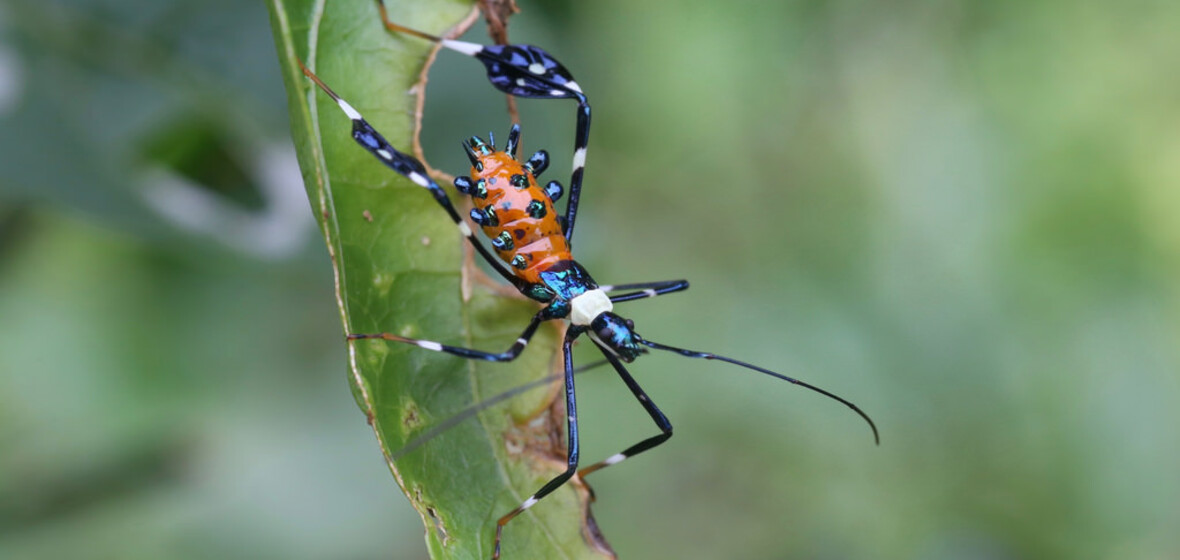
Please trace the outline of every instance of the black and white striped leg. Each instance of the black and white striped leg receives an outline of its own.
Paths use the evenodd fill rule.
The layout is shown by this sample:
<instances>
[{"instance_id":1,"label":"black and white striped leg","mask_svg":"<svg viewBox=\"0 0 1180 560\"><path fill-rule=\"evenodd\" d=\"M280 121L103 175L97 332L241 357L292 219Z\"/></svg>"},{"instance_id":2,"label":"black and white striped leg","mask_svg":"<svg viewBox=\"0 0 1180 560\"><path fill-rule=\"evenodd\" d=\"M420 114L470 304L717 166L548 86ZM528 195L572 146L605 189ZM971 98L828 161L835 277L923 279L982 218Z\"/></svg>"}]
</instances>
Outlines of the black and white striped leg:
<instances>
[{"instance_id":1,"label":"black and white striped leg","mask_svg":"<svg viewBox=\"0 0 1180 560\"><path fill-rule=\"evenodd\" d=\"M591 109L585 96L579 93L577 97L579 104L577 110L577 121L575 133L575 150L573 156L569 193L565 218L565 235L567 243L571 242L574 229L582 184L587 151L590 126Z\"/></svg>"},{"instance_id":2,"label":"black and white striped leg","mask_svg":"<svg viewBox=\"0 0 1180 560\"><path fill-rule=\"evenodd\" d=\"M567 446L567 467L565 471L552 479L526 500L510 512L499 519L497 524L494 542L493 560L500 559L500 547L503 528L506 524L521 513L534 505L547 495L567 482L577 471L579 459L579 444L574 376L574 369L572 363L572 341L582 332L572 327L567 333L562 346L564 365L568 439Z\"/></svg>"},{"instance_id":3,"label":"black and white striped leg","mask_svg":"<svg viewBox=\"0 0 1180 560\"><path fill-rule=\"evenodd\" d=\"M663 443L672 437L673 429L670 422L662 412L647 395L616 357L604 349L600 349L604 355L661 431L661 433L643 440L636 444L629 447L622 451L588 467L582 469L577 473L582 477L611 465L619 463L626 459L653 448Z\"/></svg>"},{"instance_id":4,"label":"black and white striped leg","mask_svg":"<svg viewBox=\"0 0 1180 560\"><path fill-rule=\"evenodd\" d=\"M405 33L438 43L451 50L474 57L485 65L489 80L494 87L506 93L520 97L553 99L572 98L578 101L573 162L569 188L570 194L565 215L565 236L568 242L572 237L580 195L590 128L591 109L586 96L566 68L543 49L529 45L483 45L447 39L402 26L389 20L383 1L379 0L381 17L386 28L391 31Z\"/></svg>"},{"instance_id":5,"label":"black and white striped leg","mask_svg":"<svg viewBox=\"0 0 1180 560\"><path fill-rule=\"evenodd\" d=\"M445 345L434 341L415 339L388 333L361 334L357 333L347 335L348 340L380 339L411 344L427 350L442 352L470 359L498 362L512 361L518 357L535 334L540 324L546 319L540 314L535 315L526 328L509 349L503 352L495 353L460 347Z\"/></svg>"},{"instance_id":6,"label":"black and white striped leg","mask_svg":"<svg viewBox=\"0 0 1180 560\"><path fill-rule=\"evenodd\" d=\"M378 0L381 16L386 29L396 33L407 33L439 44L445 48L475 58L484 64L489 82L500 91L516 96L527 98L552 99L574 98L578 100L579 105L588 107L585 96L580 87L566 68L544 49L530 45L484 45L443 38L397 24L389 20L383 1ZM585 112L585 125L588 126L589 108Z\"/></svg>"},{"instance_id":7,"label":"black and white striped leg","mask_svg":"<svg viewBox=\"0 0 1180 560\"><path fill-rule=\"evenodd\" d=\"M612 285L603 285L599 287L605 292L639 290L639 291L610 296L611 303L617 303L653 297L686 290L690 287L688 280L674 280L667 281Z\"/></svg>"},{"instance_id":8,"label":"black and white striped leg","mask_svg":"<svg viewBox=\"0 0 1180 560\"><path fill-rule=\"evenodd\" d=\"M413 157L400 152L393 147L362 117L360 113L325 84L300 61L304 74L337 103L339 107L352 121L352 135L355 141L391 169L430 191L436 201L447 213L461 233L487 262L503 277L519 289L523 289L526 285L510 271L478 241L472 229L464 222L455 209L445 191L429 177L422 163Z\"/></svg>"}]
</instances>

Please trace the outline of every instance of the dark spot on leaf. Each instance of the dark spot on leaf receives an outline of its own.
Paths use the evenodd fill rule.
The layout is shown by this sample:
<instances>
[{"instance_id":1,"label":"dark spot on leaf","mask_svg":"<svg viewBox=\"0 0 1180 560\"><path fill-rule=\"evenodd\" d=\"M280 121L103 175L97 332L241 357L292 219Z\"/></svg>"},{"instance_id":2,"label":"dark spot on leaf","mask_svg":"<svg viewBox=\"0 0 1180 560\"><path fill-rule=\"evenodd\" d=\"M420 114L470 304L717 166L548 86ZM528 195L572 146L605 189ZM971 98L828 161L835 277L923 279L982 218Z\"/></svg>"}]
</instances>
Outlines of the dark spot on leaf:
<instances>
[{"instance_id":1,"label":"dark spot on leaf","mask_svg":"<svg viewBox=\"0 0 1180 560\"><path fill-rule=\"evenodd\" d=\"M421 416L420 418L417 402L409 401L404 404L402 418L402 424L406 429L407 433L421 427L422 423Z\"/></svg>"},{"instance_id":2,"label":"dark spot on leaf","mask_svg":"<svg viewBox=\"0 0 1180 560\"><path fill-rule=\"evenodd\" d=\"M427 507L426 512L427 514L433 522L434 528L438 535L439 541L445 546L449 538L442 519L438 514L434 507Z\"/></svg>"}]
</instances>

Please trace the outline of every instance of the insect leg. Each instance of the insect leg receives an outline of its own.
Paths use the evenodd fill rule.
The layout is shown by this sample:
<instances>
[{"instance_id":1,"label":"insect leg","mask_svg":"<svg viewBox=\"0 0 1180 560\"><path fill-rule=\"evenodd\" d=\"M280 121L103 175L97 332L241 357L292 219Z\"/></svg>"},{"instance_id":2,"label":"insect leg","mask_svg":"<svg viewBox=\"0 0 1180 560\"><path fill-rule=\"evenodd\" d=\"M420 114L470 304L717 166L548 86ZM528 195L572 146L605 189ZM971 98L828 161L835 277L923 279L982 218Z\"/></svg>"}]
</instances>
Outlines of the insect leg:
<instances>
[{"instance_id":1,"label":"insect leg","mask_svg":"<svg viewBox=\"0 0 1180 560\"><path fill-rule=\"evenodd\" d=\"M573 158L568 200L565 218L565 235L568 244L572 239L582 184L589 134L591 109L585 96L579 94L578 99L579 105L577 109L577 122L575 134L575 149Z\"/></svg>"},{"instance_id":2,"label":"insect leg","mask_svg":"<svg viewBox=\"0 0 1180 560\"><path fill-rule=\"evenodd\" d=\"M448 430L473 417L488 408L526 392L549 385L562 379L564 374L559 372L508 390L472 405L430 428L408 441L402 448L390 453L390 459L396 461L412 452ZM606 360L600 360L575 368L573 373L576 376L608 363Z\"/></svg>"},{"instance_id":3,"label":"insect leg","mask_svg":"<svg viewBox=\"0 0 1180 560\"><path fill-rule=\"evenodd\" d=\"M620 452L581 470L577 473L582 477L608 466L616 464L628 458L655 447L671 438L673 431L672 425L662 412L647 395L616 357L601 348L600 350L615 369L630 390L644 408L662 433L644 439Z\"/></svg>"},{"instance_id":4,"label":"insect leg","mask_svg":"<svg viewBox=\"0 0 1180 560\"><path fill-rule=\"evenodd\" d=\"M439 42L443 39L440 37L397 24L390 20L383 0L377 0L380 15L386 29L395 33L406 33L428 40L435 42Z\"/></svg>"},{"instance_id":5,"label":"insect leg","mask_svg":"<svg viewBox=\"0 0 1180 560\"><path fill-rule=\"evenodd\" d=\"M409 28L390 21L383 0L378 0L379 9L384 26L391 32L407 33L420 38L439 43L444 47L475 58L485 65L489 81L499 90L518 97L551 99L572 98L578 102L574 149L567 207L564 217L565 236L568 242L572 237L581 190L590 128L591 109L586 96L566 68L543 49L529 45L483 45L448 39Z\"/></svg>"},{"instance_id":6,"label":"insect leg","mask_svg":"<svg viewBox=\"0 0 1180 560\"><path fill-rule=\"evenodd\" d=\"M599 288L607 292L616 291L639 290L640 291L616 295L610 298L613 303L617 303L648 298L681 291L688 289L690 283L686 280L673 280L669 281L612 285L603 285Z\"/></svg>"},{"instance_id":7,"label":"insect leg","mask_svg":"<svg viewBox=\"0 0 1180 560\"><path fill-rule=\"evenodd\" d=\"M393 148L380 133L375 130L361 115L358 111L340 97L299 61L304 74L337 103L341 110L351 119L353 127L352 134L355 141L391 169L430 191L436 201L447 213L462 234L485 260L503 277L519 289L523 289L526 285L510 271L479 242L471 228L464 222L455 209L445 191L434 181L430 179L422 163L416 159Z\"/></svg>"},{"instance_id":8,"label":"insect leg","mask_svg":"<svg viewBox=\"0 0 1180 560\"><path fill-rule=\"evenodd\" d=\"M546 319L539 313L532 319L527 327L509 349L503 352L495 353L460 347L446 345L433 341L409 338L389 333L382 333L364 334L356 333L347 335L347 340L380 339L411 344L427 350L442 352L470 359L498 362L512 361L522 352L536 332L541 322Z\"/></svg>"},{"instance_id":9,"label":"insect leg","mask_svg":"<svg viewBox=\"0 0 1180 560\"><path fill-rule=\"evenodd\" d=\"M499 559L501 538L503 526L547 495L567 482L576 473L579 459L579 445L574 378L574 370L572 364L572 342L582 331L571 329L567 332L563 345L568 439L567 446L567 467L565 471L552 479L526 500L510 512L502 517L497 522L494 544L493 560Z\"/></svg>"}]
</instances>

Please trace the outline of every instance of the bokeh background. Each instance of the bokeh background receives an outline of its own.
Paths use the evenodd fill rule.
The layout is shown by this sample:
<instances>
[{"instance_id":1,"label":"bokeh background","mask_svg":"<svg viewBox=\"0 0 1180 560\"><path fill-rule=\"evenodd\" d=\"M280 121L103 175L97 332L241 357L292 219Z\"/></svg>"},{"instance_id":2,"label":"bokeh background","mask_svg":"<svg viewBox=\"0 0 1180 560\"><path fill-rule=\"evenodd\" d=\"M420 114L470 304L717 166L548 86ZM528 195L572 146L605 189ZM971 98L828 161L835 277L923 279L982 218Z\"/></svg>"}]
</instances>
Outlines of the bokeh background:
<instances>
[{"instance_id":1,"label":"bokeh background","mask_svg":"<svg viewBox=\"0 0 1180 560\"><path fill-rule=\"evenodd\" d=\"M838 406L779 382L722 365L652 355L632 369L676 425L678 435L661 449L595 476L597 522L624 558L1164 559L1180 557L1180 306L1180 38L1177 2L981 1L591 2L523 1L511 37L555 52L589 92L596 112L577 244L582 261L604 283L689 277L689 293L630 304L626 312L652 340L725 353L800 376L852 399L872 414L884 433L878 449L861 422ZM349 391L328 260L314 228L289 143L285 103L264 4L227 0L8 0L0 6L0 558L424 558L421 523L392 480ZM432 74L425 149L436 167L461 169L458 138L508 126L502 103L472 61L445 53ZM597 459L652 432L649 421L617 379L605 372L579 382L584 456ZM547 146L562 170L571 150L573 104L522 102L526 152Z\"/></svg>"}]
</instances>

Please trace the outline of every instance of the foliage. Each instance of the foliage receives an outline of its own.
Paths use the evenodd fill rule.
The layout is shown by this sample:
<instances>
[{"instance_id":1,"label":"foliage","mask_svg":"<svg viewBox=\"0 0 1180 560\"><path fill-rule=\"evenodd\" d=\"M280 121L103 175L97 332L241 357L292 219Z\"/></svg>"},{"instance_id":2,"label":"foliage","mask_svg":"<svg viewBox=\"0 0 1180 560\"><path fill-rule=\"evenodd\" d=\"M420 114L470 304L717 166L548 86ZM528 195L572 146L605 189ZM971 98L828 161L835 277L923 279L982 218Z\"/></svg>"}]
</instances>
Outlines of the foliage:
<instances>
[{"instance_id":1,"label":"foliage","mask_svg":"<svg viewBox=\"0 0 1180 560\"><path fill-rule=\"evenodd\" d=\"M1180 84L1167 69L1180 66L1180 2L839 2L835 1L640 3L521 1L510 39L544 46L567 64L594 101L595 116L576 249L586 267L605 283L687 277L694 285L687 293L621 307L646 337L741 357L815 382L861 404L882 426L883 446L872 448L856 418L812 395L719 365L653 355L636 363L633 373L676 426L676 436L658 450L594 475L596 519L616 550L628 558L1180 558L1180 439L1178 208ZM332 276L293 161L267 167L272 148L290 145L286 95L264 4L229 0L9 0L0 11L0 548L2 558L422 558L421 516L400 496L342 377L346 358ZM245 172L195 174L257 217L288 206L295 221L272 224L287 250L239 250L263 237L224 227L196 231L153 210L141 196L155 157L184 170L237 165ZM430 163L443 170L463 169L459 138L508 127L503 104L472 61L444 53L432 69L423 136ZM610 373L578 379L583 458L599 459L654 432L645 414ZM563 103L521 103L525 150L550 149L554 174L569 158L573 111ZM405 131L406 114L387 110L406 90L386 87L348 96L388 131ZM472 337L472 307L450 325L402 316L436 336ZM453 263L450 225L422 222L433 237L425 257ZM375 170L369 193L416 199L422 194ZM517 328L496 320L486 347L499 347ZM338 114L314 97L326 139ZM443 219L429 201L405 201L429 220ZM424 49L421 43L380 37L384 49ZM422 297L455 295L453 275ZM483 513L490 519L512 504L507 495ZM354 316L374 329L398 318Z\"/></svg>"}]
</instances>

